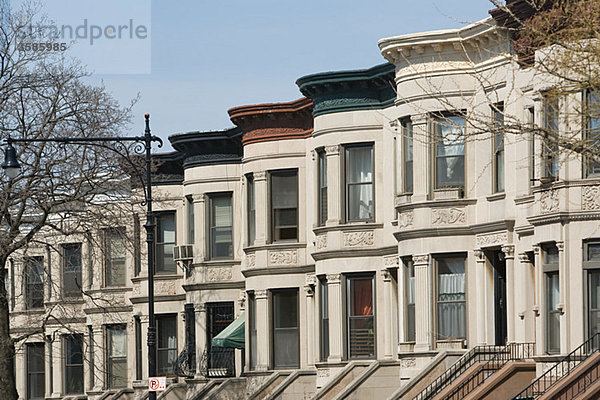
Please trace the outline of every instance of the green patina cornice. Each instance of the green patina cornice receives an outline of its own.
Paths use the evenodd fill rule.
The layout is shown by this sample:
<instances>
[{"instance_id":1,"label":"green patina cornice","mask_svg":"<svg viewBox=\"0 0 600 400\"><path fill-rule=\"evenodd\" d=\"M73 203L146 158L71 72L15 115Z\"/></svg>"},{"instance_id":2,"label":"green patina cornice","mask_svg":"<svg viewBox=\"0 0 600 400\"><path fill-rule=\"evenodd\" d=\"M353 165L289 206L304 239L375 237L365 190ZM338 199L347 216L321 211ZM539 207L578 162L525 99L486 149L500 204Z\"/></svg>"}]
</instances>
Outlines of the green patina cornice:
<instances>
[{"instance_id":1,"label":"green patina cornice","mask_svg":"<svg viewBox=\"0 0 600 400\"><path fill-rule=\"evenodd\" d=\"M303 94L314 101L313 115L317 116L325 114L366 109L380 109L392 105L396 96L394 79L395 75L395 69L394 65L387 63L368 69L345 71L328 72L309 75L299 78L296 82Z\"/></svg>"}]
</instances>

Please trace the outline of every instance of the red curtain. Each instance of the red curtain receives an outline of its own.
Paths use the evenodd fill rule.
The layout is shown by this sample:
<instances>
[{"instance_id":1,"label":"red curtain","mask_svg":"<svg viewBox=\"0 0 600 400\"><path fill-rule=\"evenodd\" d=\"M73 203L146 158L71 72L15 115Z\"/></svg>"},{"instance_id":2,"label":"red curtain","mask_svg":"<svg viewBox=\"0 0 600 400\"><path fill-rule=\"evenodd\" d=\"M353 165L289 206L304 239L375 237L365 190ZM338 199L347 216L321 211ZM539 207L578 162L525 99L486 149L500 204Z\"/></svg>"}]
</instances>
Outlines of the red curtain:
<instances>
[{"instance_id":1,"label":"red curtain","mask_svg":"<svg viewBox=\"0 0 600 400\"><path fill-rule=\"evenodd\" d=\"M373 315L373 303L372 282L372 278L359 278L351 280L351 285L353 300L353 316L369 316Z\"/></svg>"}]
</instances>

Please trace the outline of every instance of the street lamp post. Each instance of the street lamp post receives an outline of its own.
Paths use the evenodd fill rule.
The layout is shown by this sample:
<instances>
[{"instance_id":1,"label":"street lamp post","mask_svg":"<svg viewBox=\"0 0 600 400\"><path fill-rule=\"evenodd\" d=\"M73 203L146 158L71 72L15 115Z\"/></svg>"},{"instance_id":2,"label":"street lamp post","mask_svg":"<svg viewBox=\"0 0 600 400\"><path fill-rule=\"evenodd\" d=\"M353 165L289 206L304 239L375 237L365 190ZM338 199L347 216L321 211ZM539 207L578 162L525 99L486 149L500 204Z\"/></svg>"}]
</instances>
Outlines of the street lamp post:
<instances>
[{"instance_id":1,"label":"street lamp post","mask_svg":"<svg viewBox=\"0 0 600 400\"><path fill-rule=\"evenodd\" d=\"M20 166L13 143L59 143L84 145L110 142L117 143L136 143L142 145L144 150L146 175L144 191L146 210L146 221L144 225L146 232L148 270L148 306L149 322L147 338L148 356L148 377L156 377L156 332L154 310L154 233L155 227L152 208L152 197L151 150L153 142L157 142L160 148L163 143L159 137L151 135L149 123L149 114L145 114L145 132L143 136L123 137L103 137L69 138L64 137L32 139L22 138L6 138L5 157L2 168L10 179L14 178L19 174ZM128 153L124 153L114 150L118 154L126 159L131 166L136 165L129 157ZM149 391L149 400L156 400L156 391Z\"/></svg>"}]
</instances>

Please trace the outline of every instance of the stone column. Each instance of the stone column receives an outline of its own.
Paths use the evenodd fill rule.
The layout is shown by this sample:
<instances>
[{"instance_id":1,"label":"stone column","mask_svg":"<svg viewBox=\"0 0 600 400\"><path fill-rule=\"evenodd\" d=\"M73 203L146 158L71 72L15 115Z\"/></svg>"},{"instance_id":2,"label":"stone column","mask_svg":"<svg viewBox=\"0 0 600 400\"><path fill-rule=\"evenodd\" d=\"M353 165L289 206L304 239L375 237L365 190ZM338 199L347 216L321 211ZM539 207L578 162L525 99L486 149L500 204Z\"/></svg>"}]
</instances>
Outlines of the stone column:
<instances>
[{"instance_id":1,"label":"stone column","mask_svg":"<svg viewBox=\"0 0 600 400\"><path fill-rule=\"evenodd\" d=\"M306 283L308 284L304 286L304 290L306 298L306 341L307 357L306 364L309 366L314 366L315 360L315 336L314 309L315 305L314 300L314 284Z\"/></svg>"},{"instance_id":2,"label":"stone column","mask_svg":"<svg viewBox=\"0 0 600 400\"><path fill-rule=\"evenodd\" d=\"M52 349L52 368L53 374L51 378L52 380L52 386L53 390L52 397L62 397L63 391L63 366L62 339L60 335L56 333L54 341L51 343Z\"/></svg>"},{"instance_id":3,"label":"stone column","mask_svg":"<svg viewBox=\"0 0 600 400\"><path fill-rule=\"evenodd\" d=\"M535 280L534 284L535 290L535 303L533 308L535 331L536 355L545 355L546 343L545 333L546 329L545 324L545 313L543 312L545 304L544 299L544 290L545 286L541 255L541 249L539 245L533 245L535 259L534 263L535 267Z\"/></svg>"},{"instance_id":4,"label":"stone column","mask_svg":"<svg viewBox=\"0 0 600 400\"><path fill-rule=\"evenodd\" d=\"M416 335L415 351L427 351L433 348L431 297L430 266L428 253L422 255L414 255L413 259L415 275L415 325Z\"/></svg>"},{"instance_id":5,"label":"stone column","mask_svg":"<svg viewBox=\"0 0 600 400\"><path fill-rule=\"evenodd\" d=\"M105 388L105 365L106 367L105 359L104 330L102 326L97 325L92 327L93 339L94 375L94 383L93 392L102 392Z\"/></svg>"},{"instance_id":6,"label":"stone column","mask_svg":"<svg viewBox=\"0 0 600 400\"><path fill-rule=\"evenodd\" d=\"M569 269L566 260L565 250L563 241L557 241L556 243L559 253L559 296L560 302L558 306L561 310L560 319L560 342L561 354L567 353L569 350L569 314L567 304L567 300L569 297Z\"/></svg>"},{"instance_id":7,"label":"stone column","mask_svg":"<svg viewBox=\"0 0 600 400\"><path fill-rule=\"evenodd\" d=\"M508 342L515 342L515 325L517 317L515 311L515 283L516 285L514 269L514 245L504 245L501 249L504 254L506 270L506 293L507 325L507 330Z\"/></svg>"},{"instance_id":8,"label":"stone column","mask_svg":"<svg viewBox=\"0 0 600 400\"><path fill-rule=\"evenodd\" d=\"M53 367L52 364L55 357L53 353L53 343L48 340L45 344L44 365L45 363L45 397L52 397L53 387L54 384L52 375L50 373ZM89 376L89 372L85 369L87 365L89 371L89 363L84 363L84 377ZM16 367L16 371L26 371L26 365L23 365L23 369L19 369L19 365L15 365ZM89 379L84 382L85 386L85 390L89 390ZM51 338L51 336L47 336L47 340ZM26 350L26 344L22 349ZM26 392L20 392L23 394Z\"/></svg>"},{"instance_id":9,"label":"stone column","mask_svg":"<svg viewBox=\"0 0 600 400\"><path fill-rule=\"evenodd\" d=\"M20 350L16 350L15 357L15 371L20 371L15 375L17 393L20 393L19 400L25 399L26 389L27 385L26 368L26 345L22 345ZM46 390L46 396L48 393L48 384L47 382ZM47 364L46 365L46 371L49 371ZM48 381L49 377L48 376L47 381Z\"/></svg>"},{"instance_id":10,"label":"stone column","mask_svg":"<svg viewBox=\"0 0 600 400\"><path fill-rule=\"evenodd\" d=\"M477 345L483 345L487 344L487 335L486 324L487 314L486 305L487 301L486 296L486 288L487 284L486 279L486 271L485 256L483 250L475 250L474 252L476 263L475 279L476 281L476 312L478 317L477 320Z\"/></svg>"},{"instance_id":11,"label":"stone column","mask_svg":"<svg viewBox=\"0 0 600 400\"><path fill-rule=\"evenodd\" d=\"M515 277L515 296L514 311L518 317L515 324L515 342L527 342L533 340L534 335L528 337L528 322L533 320L533 316L529 312L534 303L533 295L534 289L530 274L530 269L531 261L527 253L519 253L519 264L515 268L514 279Z\"/></svg>"},{"instance_id":12,"label":"stone column","mask_svg":"<svg viewBox=\"0 0 600 400\"><path fill-rule=\"evenodd\" d=\"M343 301L341 279L341 274L327 274L327 279L329 302L328 301L329 321L329 346L330 354L328 358L328 363L338 363L342 360L344 352L343 350L344 338Z\"/></svg>"},{"instance_id":13,"label":"stone column","mask_svg":"<svg viewBox=\"0 0 600 400\"><path fill-rule=\"evenodd\" d=\"M270 319L268 295L268 290L255 290L256 312L257 336L257 362L256 371L264 371L269 370L272 350L270 340Z\"/></svg>"},{"instance_id":14,"label":"stone column","mask_svg":"<svg viewBox=\"0 0 600 400\"><path fill-rule=\"evenodd\" d=\"M196 373L198 376L201 372L201 366L202 356L206 348L206 308L204 303L200 303L198 304L194 304L195 320L195 327L196 353Z\"/></svg>"},{"instance_id":15,"label":"stone column","mask_svg":"<svg viewBox=\"0 0 600 400\"><path fill-rule=\"evenodd\" d=\"M423 173L414 174L413 179L413 189L412 202L424 201L428 199L430 188L430 174L426 173L425 171L430 171L429 163L431 150L430 145L431 141L428 120L428 114L423 113L411 116L413 135L413 171L423 171Z\"/></svg>"},{"instance_id":16,"label":"stone column","mask_svg":"<svg viewBox=\"0 0 600 400\"><path fill-rule=\"evenodd\" d=\"M194 229L195 243L193 243L194 261L197 262L201 262L206 259L205 254L206 250L205 239L205 218L206 214L205 209L205 196L202 194L194 194L192 196L194 211Z\"/></svg>"},{"instance_id":17,"label":"stone column","mask_svg":"<svg viewBox=\"0 0 600 400\"><path fill-rule=\"evenodd\" d=\"M333 145L331 146L326 146L325 149L327 160L327 181L328 185L327 190L328 201L327 199L328 215L326 226L337 225L344 220L343 209L344 209L341 204L342 198L340 180L342 176L341 170L340 151L340 145Z\"/></svg>"},{"instance_id":18,"label":"stone column","mask_svg":"<svg viewBox=\"0 0 600 400\"><path fill-rule=\"evenodd\" d=\"M393 329L392 322L393 318L392 313L393 313L392 306L392 288L391 275L389 270L385 269L381 271L383 283L384 306L381 314L383 317L384 326L383 335L383 357L386 359L392 359L394 354L393 349Z\"/></svg>"},{"instance_id":19,"label":"stone column","mask_svg":"<svg viewBox=\"0 0 600 400\"><path fill-rule=\"evenodd\" d=\"M149 315L140 315L139 317L141 329L141 337L142 343L141 362L142 364L141 369L142 375L142 379L147 379L148 375L148 353L147 340L146 342L147 337L149 321Z\"/></svg>"},{"instance_id":20,"label":"stone column","mask_svg":"<svg viewBox=\"0 0 600 400\"><path fill-rule=\"evenodd\" d=\"M256 207L255 216L256 219L255 226L256 231L254 245L257 246L265 245L269 238L269 207L267 172L263 171L253 173L255 196L255 203Z\"/></svg>"}]
</instances>

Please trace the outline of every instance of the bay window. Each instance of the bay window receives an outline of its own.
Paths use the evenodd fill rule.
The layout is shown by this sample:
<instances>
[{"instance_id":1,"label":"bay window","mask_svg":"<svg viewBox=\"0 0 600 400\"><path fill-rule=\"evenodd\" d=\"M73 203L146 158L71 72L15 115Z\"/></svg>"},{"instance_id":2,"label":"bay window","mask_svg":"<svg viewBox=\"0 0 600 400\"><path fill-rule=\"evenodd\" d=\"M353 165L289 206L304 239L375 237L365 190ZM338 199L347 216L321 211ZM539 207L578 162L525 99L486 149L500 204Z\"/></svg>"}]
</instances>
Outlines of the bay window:
<instances>
[{"instance_id":1,"label":"bay window","mask_svg":"<svg viewBox=\"0 0 600 400\"><path fill-rule=\"evenodd\" d=\"M373 145L366 145L354 146L345 147L346 214L346 222L363 221L374 221L374 208Z\"/></svg>"}]
</instances>

